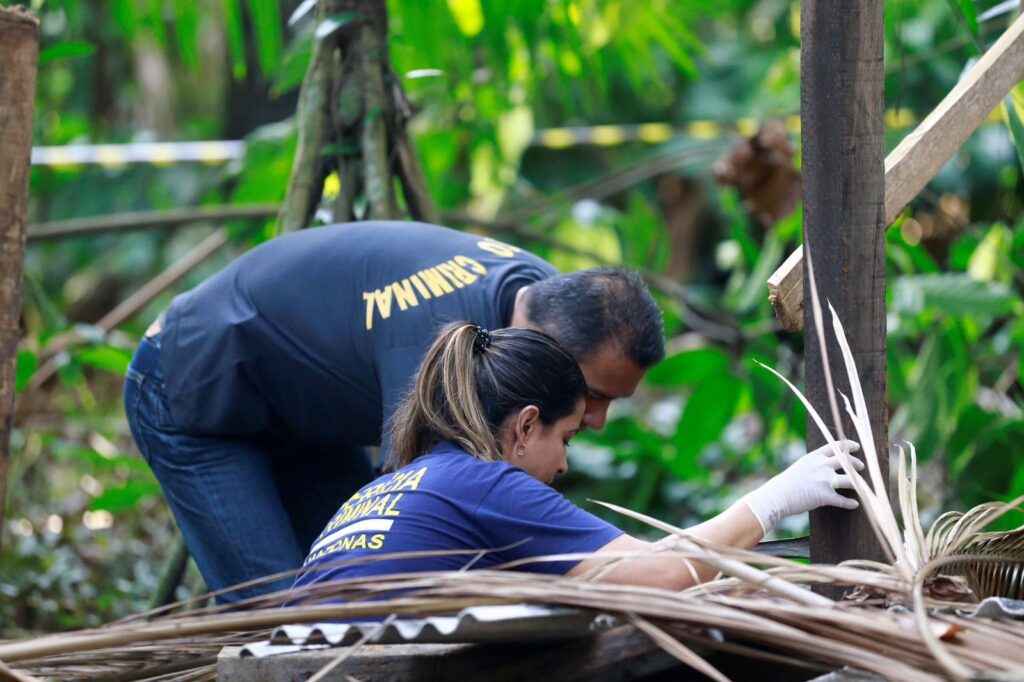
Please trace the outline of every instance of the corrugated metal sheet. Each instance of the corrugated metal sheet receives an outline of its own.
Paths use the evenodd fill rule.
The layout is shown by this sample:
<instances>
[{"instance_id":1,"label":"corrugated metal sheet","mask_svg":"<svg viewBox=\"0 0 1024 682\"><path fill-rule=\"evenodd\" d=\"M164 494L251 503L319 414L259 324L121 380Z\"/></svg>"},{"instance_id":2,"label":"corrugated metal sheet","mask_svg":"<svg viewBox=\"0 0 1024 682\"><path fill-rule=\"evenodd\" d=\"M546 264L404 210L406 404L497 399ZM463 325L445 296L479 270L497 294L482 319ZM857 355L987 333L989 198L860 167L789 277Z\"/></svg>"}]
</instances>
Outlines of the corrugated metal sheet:
<instances>
[{"instance_id":1,"label":"corrugated metal sheet","mask_svg":"<svg viewBox=\"0 0 1024 682\"><path fill-rule=\"evenodd\" d=\"M549 607L533 605L503 605L467 608L455 616L345 624L333 623L317 623L309 625L285 625L276 629L268 642L244 646L240 655L261 657L317 648L350 646L366 638L368 642L379 644L406 643L521 643L535 641L549 642L586 637L617 624L612 617L578 609Z\"/></svg>"}]
</instances>

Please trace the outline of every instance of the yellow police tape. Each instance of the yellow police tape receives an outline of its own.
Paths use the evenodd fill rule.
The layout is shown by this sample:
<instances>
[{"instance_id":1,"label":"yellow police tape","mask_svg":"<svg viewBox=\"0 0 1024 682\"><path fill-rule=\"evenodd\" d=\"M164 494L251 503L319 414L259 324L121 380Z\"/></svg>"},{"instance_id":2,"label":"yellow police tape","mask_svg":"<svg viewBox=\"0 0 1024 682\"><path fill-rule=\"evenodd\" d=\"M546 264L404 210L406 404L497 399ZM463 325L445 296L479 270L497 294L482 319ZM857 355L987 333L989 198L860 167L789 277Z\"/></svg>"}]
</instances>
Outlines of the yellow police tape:
<instances>
[{"instance_id":1,"label":"yellow police tape","mask_svg":"<svg viewBox=\"0 0 1024 682\"><path fill-rule=\"evenodd\" d=\"M116 168L137 163L166 166L189 162L219 164L243 157L246 144L242 141L210 141L206 142L182 142L52 146L32 148L32 165L66 169L86 165ZM633 142L659 144L678 136L701 140L709 140L737 134L748 137L756 133L762 121L752 118L744 118L733 122L695 120L678 127L667 123L650 123L631 125L607 125L549 128L537 130L530 145L551 149L563 149L582 145L613 146ZM918 123L917 115L906 109L896 109L885 112L885 124L890 129L899 130L911 128ZM795 135L800 133L800 118L797 114L782 118L788 130ZM987 119L991 122L1001 121L997 108Z\"/></svg>"}]
</instances>

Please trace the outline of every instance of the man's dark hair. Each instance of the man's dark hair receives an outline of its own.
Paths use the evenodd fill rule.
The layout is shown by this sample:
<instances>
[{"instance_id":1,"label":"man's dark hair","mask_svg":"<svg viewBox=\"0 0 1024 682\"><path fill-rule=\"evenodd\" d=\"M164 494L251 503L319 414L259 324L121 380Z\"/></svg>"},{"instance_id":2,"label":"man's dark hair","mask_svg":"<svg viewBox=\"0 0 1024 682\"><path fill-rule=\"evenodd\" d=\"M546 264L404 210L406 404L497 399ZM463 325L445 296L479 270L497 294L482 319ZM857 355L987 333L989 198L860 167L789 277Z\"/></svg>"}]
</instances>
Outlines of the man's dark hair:
<instances>
[{"instance_id":1,"label":"man's dark hair","mask_svg":"<svg viewBox=\"0 0 1024 682\"><path fill-rule=\"evenodd\" d=\"M615 344L624 355L641 368L648 368L664 358L663 322L660 310L638 274L612 268L597 268L562 274L533 283L526 292L526 310L528 319L554 338L581 362L610 342Z\"/></svg>"}]
</instances>

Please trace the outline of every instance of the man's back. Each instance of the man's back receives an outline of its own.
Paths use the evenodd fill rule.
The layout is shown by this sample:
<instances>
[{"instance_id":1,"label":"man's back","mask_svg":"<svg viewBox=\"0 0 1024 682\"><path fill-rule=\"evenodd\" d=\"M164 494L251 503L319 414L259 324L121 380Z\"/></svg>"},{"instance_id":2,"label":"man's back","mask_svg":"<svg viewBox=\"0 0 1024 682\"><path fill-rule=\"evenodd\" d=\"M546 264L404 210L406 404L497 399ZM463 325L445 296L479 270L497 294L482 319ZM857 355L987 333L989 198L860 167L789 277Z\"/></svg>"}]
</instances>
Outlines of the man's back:
<instances>
[{"instance_id":1,"label":"man's back","mask_svg":"<svg viewBox=\"0 0 1024 682\"><path fill-rule=\"evenodd\" d=\"M540 258L498 242L436 226L407 222L367 222L316 228L280 237L253 250L192 291L176 298L169 310L161 343L167 395L174 419L182 429L199 434L282 437L301 442L363 444L378 443L383 419L406 388L438 325L463 318L492 329L507 326L518 289L557 272Z\"/></svg>"}]
</instances>

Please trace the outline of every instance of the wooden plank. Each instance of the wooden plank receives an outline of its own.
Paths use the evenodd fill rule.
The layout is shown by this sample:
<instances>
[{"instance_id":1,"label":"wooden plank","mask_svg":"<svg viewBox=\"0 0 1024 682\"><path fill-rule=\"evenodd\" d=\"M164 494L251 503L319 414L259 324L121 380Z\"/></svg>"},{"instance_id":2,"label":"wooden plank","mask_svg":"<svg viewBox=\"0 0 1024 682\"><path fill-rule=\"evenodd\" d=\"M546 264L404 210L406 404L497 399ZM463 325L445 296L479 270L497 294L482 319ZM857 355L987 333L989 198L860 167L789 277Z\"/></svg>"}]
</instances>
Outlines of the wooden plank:
<instances>
[{"instance_id":1,"label":"wooden plank","mask_svg":"<svg viewBox=\"0 0 1024 682\"><path fill-rule=\"evenodd\" d=\"M632 680L677 667L680 663L632 626L622 626L593 637L573 642L548 645L514 645L416 644L368 645L361 647L326 676L325 680L346 680L352 678L363 680L415 679L423 682L471 679L484 679L493 681L538 679L575 680L595 679ZM312 650L261 658L239 657L239 647L229 647L222 651L217 665L219 682L276 682L304 680L345 653L345 648Z\"/></svg>"},{"instance_id":2,"label":"wooden plank","mask_svg":"<svg viewBox=\"0 0 1024 682\"><path fill-rule=\"evenodd\" d=\"M20 336L21 291L26 235L30 164L39 44L39 25L37 19L27 12L17 7L10 9L0 8L0 128L0 530L3 526L3 514L6 498L6 485L15 391L17 349Z\"/></svg>"},{"instance_id":3,"label":"wooden plank","mask_svg":"<svg viewBox=\"0 0 1024 682\"><path fill-rule=\"evenodd\" d=\"M885 225L891 225L906 206L931 180L1024 75L1024 15L1021 15L1003 34L970 71L915 130L906 137L885 159ZM802 247L794 251L768 280L770 299L778 317L788 331L797 331L802 328L803 315L802 274Z\"/></svg>"},{"instance_id":4,"label":"wooden plank","mask_svg":"<svg viewBox=\"0 0 1024 682\"><path fill-rule=\"evenodd\" d=\"M852 352L857 363L884 474L887 481L886 342L884 195L884 143L883 0L805 0L801 4L801 127L803 154L804 240L813 256L819 294L823 307L830 300L844 323ZM863 509L854 513L829 507L811 513L811 562L835 563L852 558L885 560ZM818 338L809 305L804 310L805 337L806 395L828 424L834 427ZM851 396L841 354L830 344L829 364L836 388ZM824 445L824 440L809 417L808 449ZM827 337L834 336L826 307L824 323ZM856 434L847 418L841 427L846 435ZM810 278L804 270L804 297Z\"/></svg>"}]
</instances>

